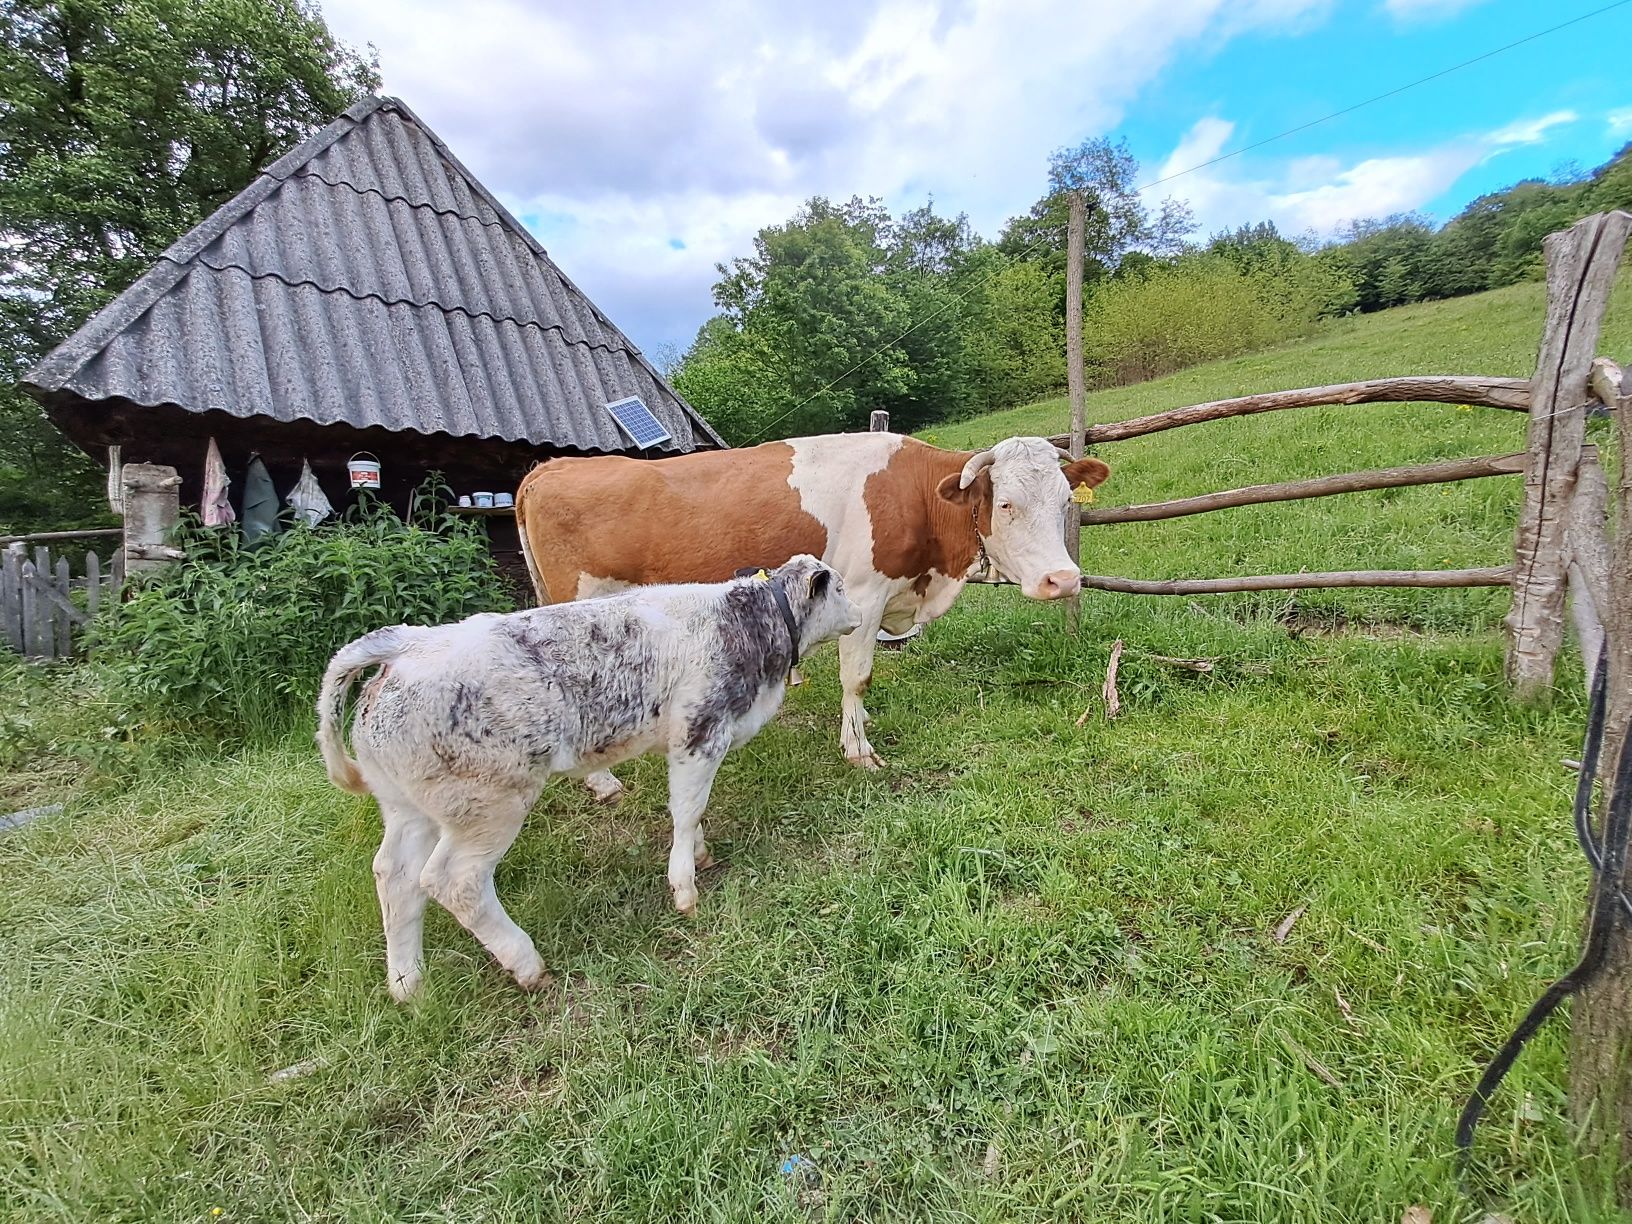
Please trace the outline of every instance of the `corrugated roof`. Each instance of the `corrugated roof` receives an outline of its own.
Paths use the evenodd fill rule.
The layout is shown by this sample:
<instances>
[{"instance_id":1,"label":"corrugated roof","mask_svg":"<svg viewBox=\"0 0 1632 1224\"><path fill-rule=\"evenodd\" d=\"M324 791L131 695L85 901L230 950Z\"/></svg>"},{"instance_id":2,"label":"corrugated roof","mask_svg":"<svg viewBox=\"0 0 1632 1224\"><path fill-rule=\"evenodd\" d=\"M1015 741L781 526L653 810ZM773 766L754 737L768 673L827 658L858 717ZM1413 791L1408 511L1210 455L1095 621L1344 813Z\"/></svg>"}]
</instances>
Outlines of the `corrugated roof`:
<instances>
[{"instance_id":1,"label":"corrugated roof","mask_svg":"<svg viewBox=\"0 0 1632 1224\"><path fill-rule=\"evenodd\" d=\"M386 97L364 101L275 163L246 189L169 248L152 269L43 360L23 381L38 393L255 416L499 439L585 451L629 451L631 446L602 405L638 394L674 437L652 449L672 452L725 445L631 343L556 266L544 250L401 101Z\"/></svg>"}]
</instances>

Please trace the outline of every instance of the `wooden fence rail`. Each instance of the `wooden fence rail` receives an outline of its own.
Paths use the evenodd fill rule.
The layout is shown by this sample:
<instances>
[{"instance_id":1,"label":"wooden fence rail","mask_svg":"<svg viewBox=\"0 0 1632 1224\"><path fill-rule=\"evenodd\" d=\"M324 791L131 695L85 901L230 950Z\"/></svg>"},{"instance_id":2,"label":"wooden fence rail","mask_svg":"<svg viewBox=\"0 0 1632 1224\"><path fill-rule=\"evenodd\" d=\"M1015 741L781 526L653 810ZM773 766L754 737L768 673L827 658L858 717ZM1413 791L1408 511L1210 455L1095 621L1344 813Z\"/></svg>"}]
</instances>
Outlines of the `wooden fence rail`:
<instances>
[{"instance_id":1,"label":"wooden fence rail","mask_svg":"<svg viewBox=\"0 0 1632 1224\"><path fill-rule=\"evenodd\" d=\"M1524 452L1448 461L1430 464L1349 473L1288 482L1250 486L1164 502L1082 510L1079 518L1084 526L1143 521L1154 521L1248 505L1329 496L1360 491L1448 482L1524 472L1526 461Z\"/></svg>"},{"instance_id":2,"label":"wooden fence rail","mask_svg":"<svg viewBox=\"0 0 1632 1224\"><path fill-rule=\"evenodd\" d=\"M1084 574L1081 580L1084 588L1120 593L1152 595L1190 595L1275 590L1368 587L1401 587L1448 588L1509 585L1512 578L1512 566L1469 569L1415 571L1395 570L1318 572L1277 575L1257 575L1207 579L1139 580Z\"/></svg>"},{"instance_id":3,"label":"wooden fence rail","mask_svg":"<svg viewBox=\"0 0 1632 1224\"><path fill-rule=\"evenodd\" d=\"M1188 406L1123 421L1088 426L1085 431L1086 443L1119 441L1193 424L1302 407L1407 402L1434 402L1527 411L1531 400L1529 379L1474 376L1415 376L1388 378L1258 394ZM1049 438L1055 446L1066 447L1071 441L1069 433Z\"/></svg>"}]
</instances>

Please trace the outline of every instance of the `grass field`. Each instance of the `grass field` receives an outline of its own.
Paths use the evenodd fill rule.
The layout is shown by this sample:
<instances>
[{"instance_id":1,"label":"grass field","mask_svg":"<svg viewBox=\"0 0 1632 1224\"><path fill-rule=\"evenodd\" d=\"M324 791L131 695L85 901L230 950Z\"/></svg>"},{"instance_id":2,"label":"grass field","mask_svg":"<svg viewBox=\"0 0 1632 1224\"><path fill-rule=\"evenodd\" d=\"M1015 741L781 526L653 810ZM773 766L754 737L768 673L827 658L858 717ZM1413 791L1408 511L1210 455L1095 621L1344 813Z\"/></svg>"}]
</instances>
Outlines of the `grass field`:
<instances>
[{"instance_id":1,"label":"grass field","mask_svg":"<svg viewBox=\"0 0 1632 1224\"><path fill-rule=\"evenodd\" d=\"M707 830L720 859L692 923L668 908L661 768L649 761L624 771L633 793L612 813L556 782L500 872L499 892L561 978L552 990L522 997L448 917L432 909L426 999L403 1009L387 1000L369 860L378 836L374 807L329 787L307 737L178 756L72 758L103 722L93 689L7 679L10 726L45 747L12 761L8 800L66 799L69 811L0 839L0 1214L26 1220L843 1220L1392 1221L1420 1202L1442 1223L1504 1210L1517 1223L1612 1221L1610 1170L1580 1161L1562 1117L1563 1023L1534 1041L1489 1114L1466 1198L1456 1194L1449 1137L1477 1071L1546 983L1574 961L1586 877L1567 820L1582 707L1576 660L1549 710L1519 710L1504 699L1496 592L1357 592L1166 600L1088 596L1080 638L1011 589L975 589L906 652L881 654L869 706L888 771L864 776L838 759L836 659L822 651L777 721L721 771ZM1509 548L1518 484L1507 478L1100 529L1083 538L1085 569L1142 577L1335 568L1500 564ZM1312 409L1178 431L1103 448L1114 471L1100 505L1260 481L1522 447L1519 414L1418 405ZM1408 372L1528 374L1542 317L1537 285L1342 322L1313 341L1090 398L1095 421L1237 393ZM934 432L948 446L1064 427L1057 401ZM1097 693L1112 638L1125 640L1120 720L1099 717ZM1624 355L1632 335L1624 292L1603 350ZM1217 660L1211 675L1178 669L1157 656ZM1306 906L1283 943L1271 932Z\"/></svg>"}]
</instances>

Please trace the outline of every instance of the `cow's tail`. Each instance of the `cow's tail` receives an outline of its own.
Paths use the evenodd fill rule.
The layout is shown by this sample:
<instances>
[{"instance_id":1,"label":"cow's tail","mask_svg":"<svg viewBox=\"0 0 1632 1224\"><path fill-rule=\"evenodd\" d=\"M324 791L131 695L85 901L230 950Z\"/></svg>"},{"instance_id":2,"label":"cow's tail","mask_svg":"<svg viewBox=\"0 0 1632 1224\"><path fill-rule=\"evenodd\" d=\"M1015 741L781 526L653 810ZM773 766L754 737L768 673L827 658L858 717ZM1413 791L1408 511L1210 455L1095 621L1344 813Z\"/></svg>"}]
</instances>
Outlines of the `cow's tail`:
<instances>
[{"instance_id":1,"label":"cow's tail","mask_svg":"<svg viewBox=\"0 0 1632 1224\"><path fill-rule=\"evenodd\" d=\"M545 460L534 468L518 493L515 510L520 549L540 607L552 603L545 579L533 554L530 542L526 511L531 475L549 461Z\"/></svg>"},{"instance_id":2,"label":"cow's tail","mask_svg":"<svg viewBox=\"0 0 1632 1224\"><path fill-rule=\"evenodd\" d=\"M358 794L370 793L353 757L348 753L344 739L344 706L350 689L359 675L371 668L388 663L400 655L405 645L407 626L392 626L371 632L342 648L331 661L324 676L317 704L318 722L317 741L331 782L339 788Z\"/></svg>"}]
</instances>

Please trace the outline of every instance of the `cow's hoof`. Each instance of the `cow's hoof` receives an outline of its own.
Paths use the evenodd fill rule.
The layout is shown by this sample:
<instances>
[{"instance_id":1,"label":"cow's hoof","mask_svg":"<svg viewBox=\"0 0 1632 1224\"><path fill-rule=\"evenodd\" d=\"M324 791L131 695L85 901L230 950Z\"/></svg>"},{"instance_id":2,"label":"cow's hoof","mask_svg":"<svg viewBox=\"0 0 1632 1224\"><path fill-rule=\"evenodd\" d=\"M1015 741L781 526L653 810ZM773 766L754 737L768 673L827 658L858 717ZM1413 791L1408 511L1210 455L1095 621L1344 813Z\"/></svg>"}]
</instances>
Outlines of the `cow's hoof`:
<instances>
[{"instance_id":1,"label":"cow's hoof","mask_svg":"<svg viewBox=\"0 0 1632 1224\"><path fill-rule=\"evenodd\" d=\"M702 856L696 859L694 863L695 869L700 870L706 870L717 866L717 861L711 851L705 850Z\"/></svg>"},{"instance_id":2,"label":"cow's hoof","mask_svg":"<svg viewBox=\"0 0 1632 1224\"><path fill-rule=\"evenodd\" d=\"M678 913L685 917L690 918L695 917L698 899L698 895L695 887L673 890L674 905Z\"/></svg>"},{"instance_id":3,"label":"cow's hoof","mask_svg":"<svg viewBox=\"0 0 1632 1224\"><path fill-rule=\"evenodd\" d=\"M796 667L790 670L787 682L787 687L791 688L800 686L805 682L803 677Z\"/></svg>"},{"instance_id":4,"label":"cow's hoof","mask_svg":"<svg viewBox=\"0 0 1632 1224\"><path fill-rule=\"evenodd\" d=\"M597 802L608 805L614 805L620 801L626 791L623 784L608 773L604 778L593 776L586 778L586 785Z\"/></svg>"},{"instance_id":5,"label":"cow's hoof","mask_svg":"<svg viewBox=\"0 0 1632 1224\"><path fill-rule=\"evenodd\" d=\"M847 754L846 758L850 764L858 768L869 770L879 770L885 766L885 760L873 750L869 749L863 753L855 755Z\"/></svg>"},{"instance_id":6,"label":"cow's hoof","mask_svg":"<svg viewBox=\"0 0 1632 1224\"><path fill-rule=\"evenodd\" d=\"M388 979L388 989L393 999L399 1004L409 1002L420 993L422 981L421 975L418 970Z\"/></svg>"}]
</instances>

